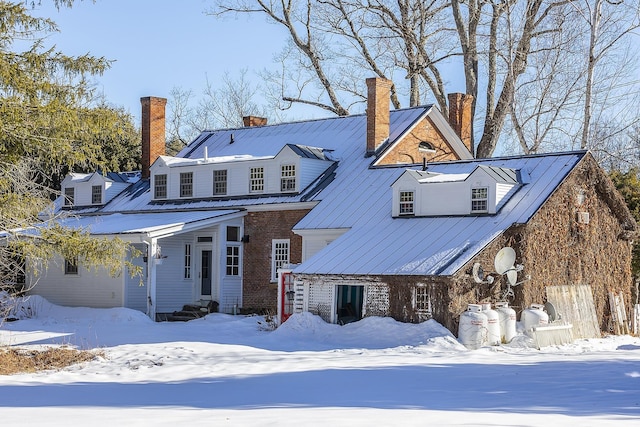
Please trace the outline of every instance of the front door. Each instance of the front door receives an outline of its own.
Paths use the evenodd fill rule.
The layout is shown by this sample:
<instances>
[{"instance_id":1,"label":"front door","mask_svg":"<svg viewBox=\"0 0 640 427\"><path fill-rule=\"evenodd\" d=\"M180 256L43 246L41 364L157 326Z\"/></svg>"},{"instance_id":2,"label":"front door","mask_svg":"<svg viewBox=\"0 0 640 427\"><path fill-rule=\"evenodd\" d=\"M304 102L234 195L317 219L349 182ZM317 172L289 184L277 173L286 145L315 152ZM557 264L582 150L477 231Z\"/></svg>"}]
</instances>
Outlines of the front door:
<instances>
[{"instance_id":1,"label":"front door","mask_svg":"<svg viewBox=\"0 0 640 427\"><path fill-rule=\"evenodd\" d=\"M203 300L211 300L216 298L212 296L213 286L213 273L212 268L213 264L212 260L213 256L213 251L209 248L199 248L198 251L199 262L198 275L198 286L199 298Z\"/></svg>"}]
</instances>

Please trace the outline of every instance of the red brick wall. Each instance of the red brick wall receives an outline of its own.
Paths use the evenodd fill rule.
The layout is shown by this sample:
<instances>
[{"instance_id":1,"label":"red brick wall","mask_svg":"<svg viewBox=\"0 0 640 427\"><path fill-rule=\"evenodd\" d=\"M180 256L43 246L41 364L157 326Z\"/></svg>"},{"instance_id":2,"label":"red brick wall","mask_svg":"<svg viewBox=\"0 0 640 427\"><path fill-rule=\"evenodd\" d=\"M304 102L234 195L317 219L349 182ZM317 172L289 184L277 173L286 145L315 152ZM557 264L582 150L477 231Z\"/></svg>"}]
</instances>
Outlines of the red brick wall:
<instances>
[{"instance_id":1,"label":"red brick wall","mask_svg":"<svg viewBox=\"0 0 640 427\"><path fill-rule=\"evenodd\" d=\"M290 263L300 263L302 254L302 237L293 233L291 230L296 223L310 211L305 209L303 210L272 211L264 212L249 212L245 218L245 225L244 234L250 236L249 242L244 244L243 275L243 310L260 311L269 310L275 313L277 304L277 284L271 282L271 255L273 239L290 239Z\"/></svg>"},{"instance_id":2,"label":"red brick wall","mask_svg":"<svg viewBox=\"0 0 640 427\"><path fill-rule=\"evenodd\" d=\"M149 177L149 168L158 157L165 154L165 148L166 144L165 135L165 108L167 100L163 98L150 97L141 98L142 112L142 178L145 179Z\"/></svg>"},{"instance_id":3,"label":"red brick wall","mask_svg":"<svg viewBox=\"0 0 640 427\"><path fill-rule=\"evenodd\" d=\"M379 164L384 165L392 165L400 163L421 163L424 156L428 162L451 160L457 160L460 158L451 147L429 118L425 118L422 122L417 125L410 133L380 160ZM436 154L426 154L419 151L418 146L421 141L427 141L431 143L436 150Z\"/></svg>"}]
</instances>

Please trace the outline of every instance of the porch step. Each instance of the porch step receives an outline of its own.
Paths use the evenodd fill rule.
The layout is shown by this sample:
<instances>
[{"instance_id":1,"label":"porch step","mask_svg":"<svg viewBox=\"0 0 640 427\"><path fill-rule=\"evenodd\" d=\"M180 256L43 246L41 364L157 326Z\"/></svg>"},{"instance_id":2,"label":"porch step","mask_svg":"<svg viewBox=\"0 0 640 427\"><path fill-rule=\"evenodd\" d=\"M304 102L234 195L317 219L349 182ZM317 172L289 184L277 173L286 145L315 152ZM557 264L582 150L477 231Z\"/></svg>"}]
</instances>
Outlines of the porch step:
<instances>
[{"instance_id":1,"label":"porch step","mask_svg":"<svg viewBox=\"0 0 640 427\"><path fill-rule=\"evenodd\" d=\"M166 315L166 321L187 321L203 317L212 312L213 307L217 312L217 302L211 302L208 307L203 307L200 305L184 305L182 310L171 313Z\"/></svg>"}]
</instances>

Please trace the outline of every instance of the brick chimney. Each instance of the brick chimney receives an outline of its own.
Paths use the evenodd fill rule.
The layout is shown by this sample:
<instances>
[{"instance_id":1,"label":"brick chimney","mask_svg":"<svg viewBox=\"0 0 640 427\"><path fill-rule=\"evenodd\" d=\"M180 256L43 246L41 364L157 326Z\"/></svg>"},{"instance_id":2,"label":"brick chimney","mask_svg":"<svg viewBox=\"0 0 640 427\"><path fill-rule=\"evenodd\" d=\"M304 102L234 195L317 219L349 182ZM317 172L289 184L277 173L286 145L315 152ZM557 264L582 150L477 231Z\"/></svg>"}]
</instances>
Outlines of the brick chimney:
<instances>
[{"instance_id":1,"label":"brick chimney","mask_svg":"<svg viewBox=\"0 0 640 427\"><path fill-rule=\"evenodd\" d=\"M165 138L165 108L167 99L156 97L144 97L140 99L142 108L142 179L147 179L150 175L149 168L158 157L165 154L166 141Z\"/></svg>"},{"instance_id":2,"label":"brick chimney","mask_svg":"<svg viewBox=\"0 0 640 427\"><path fill-rule=\"evenodd\" d=\"M243 123L244 127L264 126L267 125L267 118L254 116L244 116L243 119Z\"/></svg>"},{"instance_id":3,"label":"brick chimney","mask_svg":"<svg viewBox=\"0 0 640 427\"><path fill-rule=\"evenodd\" d=\"M449 123L452 128L472 154L474 153L473 140L473 126L472 108L474 97L471 95L460 93L448 93L449 109Z\"/></svg>"},{"instance_id":4,"label":"brick chimney","mask_svg":"<svg viewBox=\"0 0 640 427\"><path fill-rule=\"evenodd\" d=\"M367 155L373 154L378 147L389 138L390 128L390 91L393 83L389 80L381 78L366 78L367 92L367 122L366 151Z\"/></svg>"}]
</instances>

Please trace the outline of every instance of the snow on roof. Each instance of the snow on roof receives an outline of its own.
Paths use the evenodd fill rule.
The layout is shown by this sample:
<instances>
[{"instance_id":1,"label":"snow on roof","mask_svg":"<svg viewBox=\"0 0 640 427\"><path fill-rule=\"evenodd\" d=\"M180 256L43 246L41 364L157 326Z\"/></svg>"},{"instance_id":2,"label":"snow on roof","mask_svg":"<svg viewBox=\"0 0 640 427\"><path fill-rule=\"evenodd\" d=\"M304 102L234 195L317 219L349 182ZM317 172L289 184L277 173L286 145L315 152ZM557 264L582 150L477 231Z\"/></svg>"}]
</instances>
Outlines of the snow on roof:
<instances>
[{"instance_id":1,"label":"snow on roof","mask_svg":"<svg viewBox=\"0 0 640 427\"><path fill-rule=\"evenodd\" d=\"M55 220L56 223L68 228L85 230L93 235L151 234L169 228L181 227L199 222L222 218L241 211L236 210L195 211L185 212L163 212L127 214L117 213L102 215L83 216L79 217L76 216ZM44 223L40 227L48 225Z\"/></svg>"},{"instance_id":2,"label":"snow on roof","mask_svg":"<svg viewBox=\"0 0 640 427\"><path fill-rule=\"evenodd\" d=\"M529 183L520 187L496 215L456 216L393 218L391 214L392 206L392 192L390 185L404 172L404 168L368 168L362 165L352 168L350 173L339 174L329 186L318 205L293 228L302 232L308 229L337 229L346 228L351 229L293 271L302 274L395 275L451 275L469 261L488 244L513 224L526 223L548 198L567 175L587 152L576 152L451 162L430 163L430 171L446 174L469 174L479 165L525 171L530 175Z\"/></svg>"}]
</instances>

